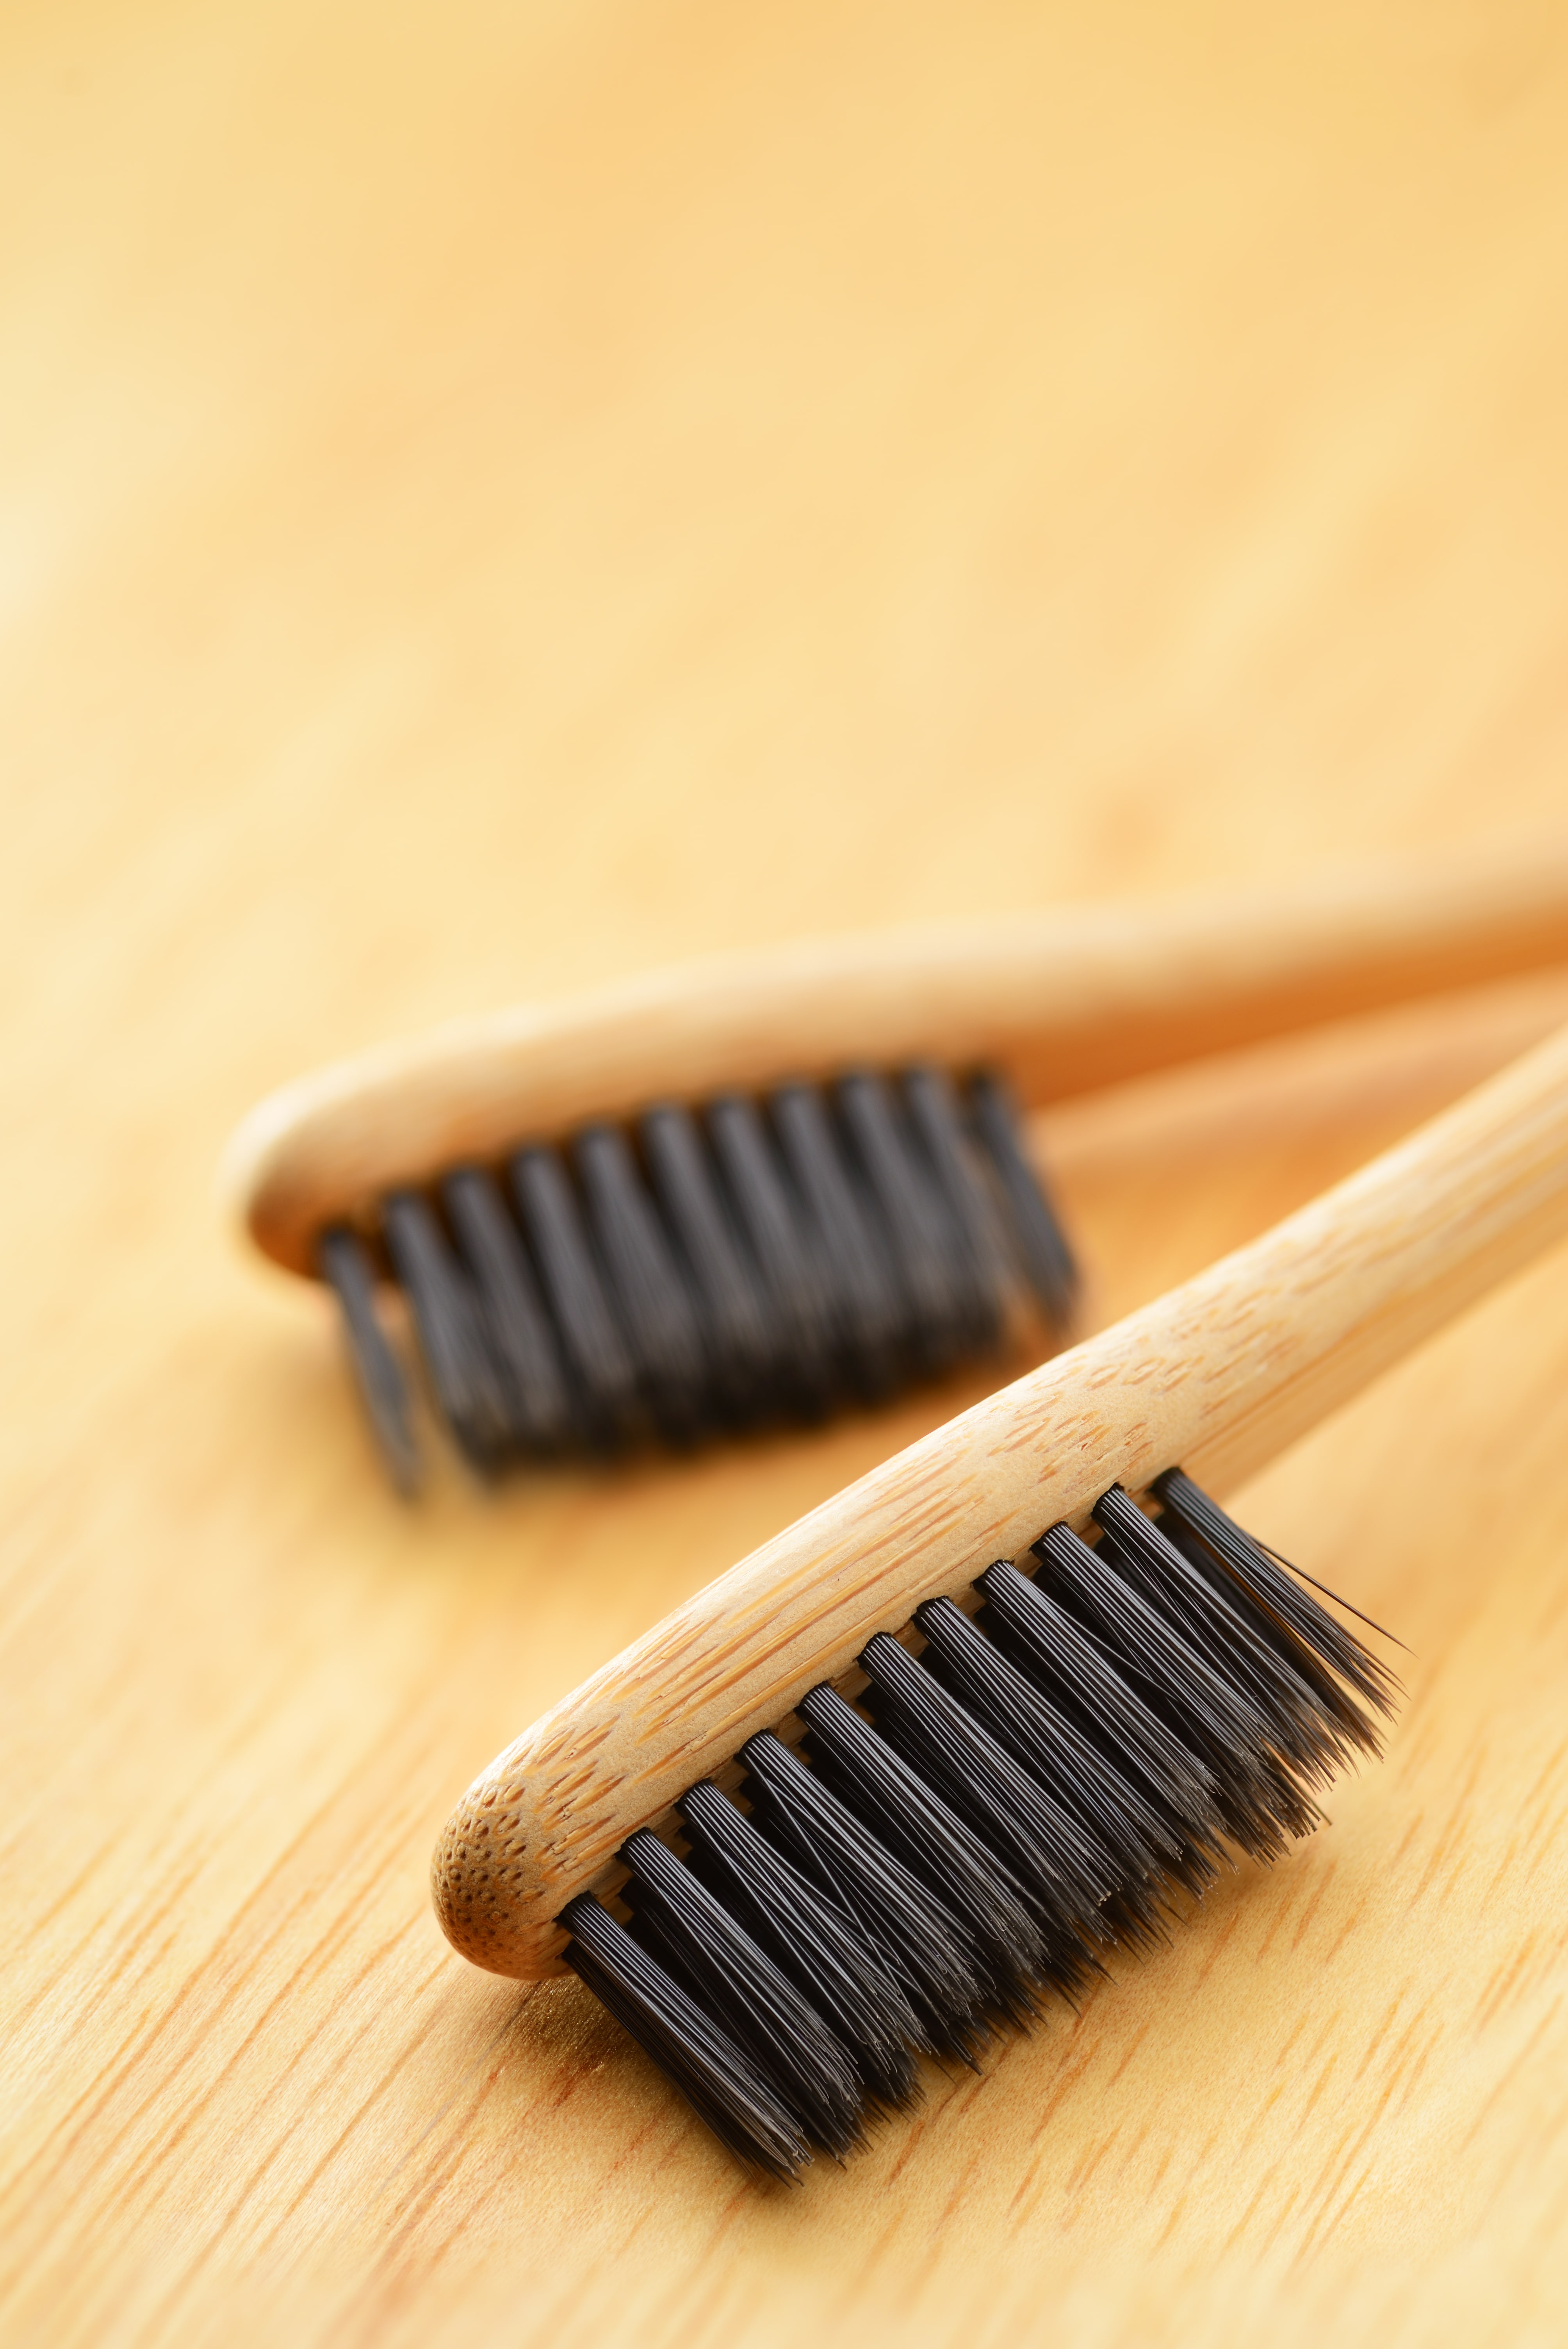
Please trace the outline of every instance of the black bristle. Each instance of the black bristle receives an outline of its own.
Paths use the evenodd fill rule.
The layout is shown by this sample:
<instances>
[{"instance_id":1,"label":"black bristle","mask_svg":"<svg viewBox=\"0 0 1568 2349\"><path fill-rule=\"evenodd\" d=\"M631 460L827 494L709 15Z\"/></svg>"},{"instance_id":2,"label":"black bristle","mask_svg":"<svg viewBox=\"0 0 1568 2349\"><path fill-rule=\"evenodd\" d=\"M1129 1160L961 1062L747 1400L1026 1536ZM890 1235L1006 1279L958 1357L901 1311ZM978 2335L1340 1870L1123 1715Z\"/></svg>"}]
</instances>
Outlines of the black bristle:
<instances>
[{"instance_id":1,"label":"black bristle","mask_svg":"<svg viewBox=\"0 0 1568 2349\"><path fill-rule=\"evenodd\" d=\"M605 1267L636 1366L645 1407L669 1441L690 1441L704 1418L707 1371L694 1303L624 1135L614 1127L598 1124L578 1135L574 1154L601 1258Z\"/></svg>"},{"instance_id":2,"label":"black bristle","mask_svg":"<svg viewBox=\"0 0 1568 2349\"><path fill-rule=\"evenodd\" d=\"M492 1348L509 1388L513 1418L522 1443L540 1451L553 1451L566 1444L575 1433L570 1393L554 1333L521 1235L491 1176L481 1169L465 1168L449 1176L441 1188L444 1206L489 1327Z\"/></svg>"},{"instance_id":3,"label":"black bristle","mask_svg":"<svg viewBox=\"0 0 1568 2349\"><path fill-rule=\"evenodd\" d=\"M578 1201L559 1154L545 1145L521 1152L511 1166L512 1188L524 1231L531 1241L562 1344L573 1373L594 1441L603 1444L620 1440L634 1429L638 1422L636 1372L608 1298Z\"/></svg>"},{"instance_id":4,"label":"black bristle","mask_svg":"<svg viewBox=\"0 0 1568 2349\"><path fill-rule=\"evenodd\" d=\"M987 1602L979 1621L1025 1673L1061 1706L1076 1728L1161 1809L1187 1843L1215 1853L1222 1847L1225 1830L1212 1773L1124 1680L1099 1642L1051 1595L1006 1560L997 1560L979 1578L976 1588Z\"/></svg>"},{"instance_id":5,"label":"black bristle","mask_svg":"<svg viewBox=\"0 0 1568 2349\"><path fill-rule=\"evenodd\" d=\"M1009 1284L1007 1253L994 1191L987 1185L956 1091L944 1071L924 1065L907 1071L903 1088L912 1120L944 1206L971 1299L970 1342L976 1352L989 1350L999 1343L1003 1331Z\"/></svg>"},{"instance_id":6,"label":"black bristle","mask_svg":"<svg viewBox=\"0 0 1568 2349\"><path fill-rule=\"evenodd\" d=\"M1312 1658L1293 1656L1281 1640L1270 1637L1248 1595L1223 1577L1210 1577L1117 1486L1098 1504L1094 1516L1117 1549L1120 1572L1204 1654L1222 1660L1227 1677L1257 1706L1269 1725L1271 1742L1308 1783L1326 1783L1358 1747L1377 1751L1374 1726L1342 1697L1337 1705L1329 1700L1326 1676L1310 1671ZM1353 1734L1346 1724L1354 1717L1361 1734Z\"/></svg>"},{"instance_id":7,"label":"black bristle","mask_svg":"<svg viewBox=\"0 0 1568 2349\"><path fill-rule=\"evenodd\" d=\"M785 1165L753 1102L738 1094L715 1101L707 1113L707 1129L729 1200L769 1300L770 1317L778 1336L779 1387L797 1409L814 1414L826 1407L831 1387L831 1326L824 1279Z\"/></svg>"},{"instance_id":8,"label":"black bristle","mask_svg":"<svg viewBox=\"0 0 1568 2349\"><path fill-rule=\"evenodd\" d=\"M748 1739L738 1757L748 1774L744 1785L758 1823L804 1875L843 1909L880 1957L888 1974L906 1996L919 2021L919 2035L910 2044L923 2053L952 2054L972 2064L992 2034L984 2017L986 1984L971 1937L958 1919L848 1810L822 1780L770 1732Z\"/></svg>"},{"instance_id":9,"label":"black bristle","mask_svg":"<svg viewBox=\"0 0 1568 2349\"><path fill-rule=\"evenodd\" d=\"M868 1397L886 1393L896 1381L898 1355L906 1341L905 1311L894 1272L879 1237L873 1208L844 1150L839 1130L819 1089L802 1083L779 1088L770 1098L771 1118L797 1192L811 1221L819 1262L823 1266L835 1330L835 1342L851 1384Z\"/></svg>"},{"instance_id":10,"label":"black bristle","mask_svg":"<svg viewBox=\"0 0 1568 2349\"><path fill-rule=\"evenodd\" d=\"M571 1901L560 1919L573 1935L565 1953L568 1962L685 2096L716 2136L746 2165L782 2179L793 2179L810 2158L810 2150L791 2114L737 2046L591 1894Z\"/></svg>"},{"instance_id":11,"label":"black bristle","mask_svg":"<svg viewBox=\"0 0 1568 2349\"><path fill-rule=\"evenodd\" d=\"M859 1072L842 1080L837 1089L838 1106L906 1299L910 1349L934 1371L975 1350L977 1315L959 1239L898 1100L885 1080L872 1072ZM995 1322L983 1342L995 1334Z\"/></svg>"},{"instance_id":12,"label":"black bristle","mask_svg":"<svg viewBox=\"0 0 1568 2349\"><path fill-rule=\"evenodd\" d=\"M626 1895L634 1909L634 1931L649 1933L667 1971L686 1982L733 2040L738 2033L752 2062L766 2075L807 2138L840 2157L861 2141L861 2084L849 2051L804 1997L694 1872L654 1834L639 1829L619 1853L632 1878Z\"/></svg>"},{"instance_id":13,"label":"black bristle","mask_svg":"<svg viewBox=\"0 0 1568 2349\"><path fill-rule=\"evenodd\" d=\"M1047 1936L1062 1988L1075 1990L1091 1969L1093 1951L1110 1940L1100 1911L1119 1883L1117 1868L1109 1851L1057 1803L898 1641L882 1633L872 1638L859 1660L871 1682L865 1701L883 1735L955 1815L966 1821L1010 1875Z\"/></svg>"},{"instance_id":14,"label":"black bristle","mask_svg":"<svg viewBox=\"0 0 1568 2349\"><path fill-rule=\"evenodd\" d=\"M698 1300L712 1371L715 1409L731 1423L742 1423L769 1411L774 1403L778 1345L766 1295L737 1232L710 1155L691 1113L677 1105L663 1105L648 1112L641 1125L643 1146L655 1192L686 1268L692 1291Z\"/></svg>"},{"instance_id":15,"label":"black bristle","mask_svg":"<svg viewBox=\"0 0 1568 2349\"><path fill-rule=\"evenodd\" d=\"M1307 1832L1321 1820L1315 1804L1278 1766L1270 1742L1270 1724L1253 1699L1187 1640L1168 1618L1127 1580L1112 1547L1091 1547L1063 1525L1051 1529L1035 1549L1053 1594L1107 1645L1123 1675L1204 1759L1214 1778L1227 1836L1256 1860L1278 1858L1291 1836Z\"/></svg>"},{"instance_id":16,"label":"black bristle","mask_svg":"<svg viewBox=\"0 0 1568 2349\"><path fill-rule=\"evenodd\" d=\"M1037 1920L1036 1904L1011 1874L910 1765L830 1685L810 1691L797 1709L810 1728L809 1752L812 1762L848 1808L962 1921L984 1966L988 2000L1011 2022L1026 2025L1038 2010L1032 1984L1057 1981L1056 1954Z\"/></svg>"},{"instance_id":17,"label":"black bristle","mask_svg":"<svg viewBox=\"0 0 1568 2349\"><path fill-rule=\"evenodd\" d=\"M763 1102L734 1092L694 1111L669 1102L648 1109L634 1126L603 1122L518 1152L508 1168L458 1166L427 1191L404 1186L379 1203L386 1259L405 1289L434 1402L465 1454L488 1475L516 1459L619 1451L654 1437L676 1446L783 1419L812 1420L842 1404L874 1402L965 1360L981 1360L1026 1326L1013 1310L1054 1222L999 1092L985 1095L984 1117L941 1071L918 1067L893 1082L873 1074L779 1085ZM400 1368L376 1319L374 1254L343 1226L320 1243L319 1268L339 1297L350 1355L379 1445L401 1490L415 1490L418 1471Z\"/></svg>"},{"instance_id":18,"label":"black bristle","mask_svg":"<svg viewBox=\"0 0 1568 2349\"><path fill-rule=\"evenodd\" d=\"M1387 1716L1391 1717L1400 1691L1397 1679L1362 1642L1324 1609L1296 1578L1297 1571L1246 1532L1178 1468L1157 1479L1152 1489L1168 1515L1272 1619L1319 1658L1331 1671Z\"/></svg>"},{"instance_id":19,"label":"black bristle","mask_svg":"<svg viewBox=\"0 0 1568 2349\"><path fill-rule=\"evenodd\" d=\"M1098 1547L1057 1524L1037 1542L1038 1583L997 1560L978 1578L982 1613L972 1619L946 1597L922 1603L913 1620L920 1652L882 1631L861 1652L858 1704L824 1682L799 1699L803 1754L765 1732L743 1744L738 1798L704 1780L676 1803L690 1862L645 1828L623 1847L633 1920L630 1938L594 1903L568 1906L569 1959L595 1988L622 1950L608 2002L742 2158L789 2175L791 2141L844 2155L861 2139L865 2114L911 2102L919 2054L949 2054L975 2064L997 2025L1031 2026L1050 1991L1074 1999L1118 1947L1135 1951L1164 1938L1178 1892L1201 1897L1217 1866L1239 1849L1265 1861L1320 1821L1312 1792L1358 1744L1326 1696L1327 1633L1308 1645L1295 1620L1311 1620L1271 1576L1241 1581L1222 1548L1255 1575L1251 1541L1177 1470L1157 1486L1183 1547L1173 1545L1118 1486L1097 1503ZM1359 1650L1359 1675L1377 1683L1382 1668Z\"/></svg>"},{"instance_id":20,"label":"black bristle","mask_svg":"<svg viewBox=\"0 0 1568 2349\"><path fill-rule=\"evenodd\" d=\"M419 1488L420 1468L411 1414L411 1397L402 1367L376 1310L376 1272L370 1254L357 1236L346 1226L333 1226L324 1233L316 1249L319 1270L337 1296L350 1359L371 1429L396 1489L410 1496Z\"/></svg>"},{"instance_id":21,"label":"black bristle","mask_svg":"<svg viewBox=\"0 0 1568 2349\"><path fill-rule=\"evenodd\" d=\"M482 1471L492 1471L516 1439L501 1373L493 1355L477 1290L449 1242L430 1206L419 1192L401 1191L390 1195L383 1204L383 1229L389 1255L409 1301L436 1401L465 1454Z\"/></svg>"},{"instance_id":22,"label":"black bristle","mask_svg":"<svg viewBox=\"0 0 1568 2349\"><path fill-rule=\"evenodd\" d=\"M1114 1880L1124 1897L1136 1892L1141 1920L1151 1925L1162 1870L1183 1866L1184 1838L1163 1811L1138 1792L1132 1780L1120 1775L1102 1752L1013 1666L995 1643L950 1599L926 1602L915 1611L914 1624L927 1643L920 1661L950 1689L975 1719L1041 1785L1048 1787L1111 1857Z\"/></svg>"},{"instance_id":23,"label":"black bristle","mask_svg":"<svg viewBox=\"0 0 1568 2349\"><path fill-rule=\"evenodd\" d=\"M968 1089L976 1136L986 1154L1006 1206L1009 1232L1024 1273L1049 1323L1059 1330L1070 1327L1077 1300L1079 1276L1059 1220L1037 1172L1025 1154L1016 1108L1007 1086L996 1073L985 1071L973 1079Z\"/></svg>"},{"instance_id":24,"label":"black bristle","mask_svg":"<svg viewBox=\"0 0 1568 2349\"><path fill-rule=\"evenodd\" d=\"M917 2075L910 2050L922 2041L914 2007L873 1950L854 1930L849 1919L775 1850L757 1826L710 1781L690 1789L678 1806L692 1847L691 1865L850 2051L867 2096L890 2108L908 2104L917 2091Z\"/></svg>"}]
</instances>

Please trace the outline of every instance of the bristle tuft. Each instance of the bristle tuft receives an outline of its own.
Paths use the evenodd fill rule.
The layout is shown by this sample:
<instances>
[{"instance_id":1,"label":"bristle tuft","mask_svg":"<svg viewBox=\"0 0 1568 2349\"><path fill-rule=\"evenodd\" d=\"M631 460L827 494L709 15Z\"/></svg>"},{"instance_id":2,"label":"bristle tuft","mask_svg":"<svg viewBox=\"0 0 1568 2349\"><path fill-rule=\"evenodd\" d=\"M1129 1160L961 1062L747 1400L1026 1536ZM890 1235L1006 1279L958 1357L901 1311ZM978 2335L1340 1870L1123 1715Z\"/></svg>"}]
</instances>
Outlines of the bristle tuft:
<instances>
[{"instance_id":1,"label":"bristle tuft","mask_svg":"<svg viewBox=\"0 0 1568 2349\"><path fill-rule=\"evenodd\" d=\"M370 1254L356 1234L341 1226L324 1233L317 1252L318 1269L337 1296L351 1364L375 1440L397 1491L411 1497L419 1483L419 1460L412 1423L410 1393L398 1357L380 1322L376 1305L376 1271Z\"/></svg>"},{"instance_id":2,"label":"bristle tuft","mask_svg":"<svg viewBox=\"0 0 1568 2349\"><path fill-rule=\"evenodd\" d=\"M921 2055L977 2063L998 2029L1034 2027L1056 1998L1076 2002L1118 1950L1149 1950L1238 1851L1266 1863L1321 1822L1315 1798L1336 1769L1377 1744L1358 1692L1387 1711L1390 1675L1179 1469L1157 1481L1158 1524L1115 1485L1096 1505L1096 1544L1057 1524L1037 1543L1037 1579L997 1560L978 1577L975 1617L944 1597L921 1605L906 1640L878 1632L860 1654L856 1701L825 1682L799 1700L800 1752L767 1732L742 1746L738 1793L701 1781L676 1804L683 1849L642 1828L623 1847L630 1930L585 1896L564 1909L569 1959L727 2143L753 2168L791 2177L814 2147L841 2159L862 2142L868 2120L915 2099Z\"/></svg>"},{"instance_id":3,"label":"bristle tuft","mask_svg":"<svg viewBox=\"0 0 1568 2349\"><path fill-rule=\"evenodd\" d=\"M675 1447L780 1419L809 1421L996 1352L1031 1317L1059 1339L1073 1305L1070 1258L995 1080L975 1080L965 1094L940 1071L921 1067L896 1080L859 1072L833 1085L787 1083L761 1101L736 1092L692 1110L656 1105L634 1127L595 1123L562 1145L534 1143L501 1170L457 1167L430 1193L405 1187L380 1202L380 1233L333 1229L319 1245L319 1267L341 1299L350 1356L379 1446L400 1489L413 1490L418 1473L406 1382L374 1308L375 1238L406 1296L431 1400L464 1456L486 1476L513 1461L576 1451L606 1454L655 1440Z\"/></svg>"}]
</instances>

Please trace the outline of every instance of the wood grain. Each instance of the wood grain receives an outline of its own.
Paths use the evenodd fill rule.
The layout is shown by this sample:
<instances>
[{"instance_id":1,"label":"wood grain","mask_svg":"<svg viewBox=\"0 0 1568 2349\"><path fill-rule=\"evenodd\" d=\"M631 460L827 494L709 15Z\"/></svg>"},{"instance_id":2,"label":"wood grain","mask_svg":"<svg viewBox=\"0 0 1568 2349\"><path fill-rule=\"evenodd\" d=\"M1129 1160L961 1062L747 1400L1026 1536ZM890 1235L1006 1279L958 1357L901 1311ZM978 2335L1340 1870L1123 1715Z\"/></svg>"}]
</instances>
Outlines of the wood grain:
<instances>
[{"instance_id":1,"label":"wood grain","mask_svg":"<svg viewBox=\"0 0 1568 2349\"><path fill-rule=\"evenodd\" d=\"M971 2081L936 2080L924 2120L789 2195L748 2189L573 1986L499 1983L446 1951L426 1901L428 1846L462 1785L507 1737L713 1573L971 1399L962 1387L806 1437L473 1495L455 1474L407 1514L375 1481L321 1300L231 1256L211 1202L218 1148L247 1103L304 1067L452 1016L794 936L1292 875L1366 852L1451 845L1566 814L1568 67L1560 12L1532 5L1243 9L621 5L449 12L60 0L0 26L5 1046L8 1193L3 1479L6 2337L31 2344L587 2343L1000 2342L1528 2344L1562 2337L1563 2204L1568 1266L1560 1256L1472 1314L1247 1489L1245 1518L1410 1640L1412 1702L1390 1760L1336 1800L1334 1826L1267 1880L1235 1879L1176 1946ZM1395 1029L1051 1115L1047 1132L1107 1321L1260 1230L1460 1089L1467 1046Z\"/></svg>"}]
</instances>

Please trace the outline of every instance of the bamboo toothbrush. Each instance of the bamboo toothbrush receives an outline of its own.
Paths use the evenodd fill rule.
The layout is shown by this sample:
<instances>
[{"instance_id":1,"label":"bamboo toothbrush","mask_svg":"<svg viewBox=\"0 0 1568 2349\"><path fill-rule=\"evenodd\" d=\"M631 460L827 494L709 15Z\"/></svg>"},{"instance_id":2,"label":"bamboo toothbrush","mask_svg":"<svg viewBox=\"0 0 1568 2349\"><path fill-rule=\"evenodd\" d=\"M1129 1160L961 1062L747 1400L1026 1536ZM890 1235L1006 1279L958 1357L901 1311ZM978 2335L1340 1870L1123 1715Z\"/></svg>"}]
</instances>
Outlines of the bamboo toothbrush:
<instances>
[{"instance_id":1,"label":"bamboo toothbrush","mask_svg":"<svg viewBox=\"0 0 1568 2349\"><path fill-rule=\"evenodd\" d=\"M498 1012L326 1069L263 1102L231 1145L228 1181L239 1219L265 1256L335 1287L369 1415L396 1480L411 1489L419 1475L404 1376L376 1310L377 1279L389 1269L406 1290L436 1402L462 1449L480 1467L583 1444L606 1450L652 1432L676 1443L782 1413L806 1416L996 1350L1028 1310L1059 1339L1071 1322L1073 1261L1019 1137L1012 1102L1033 1107L1180 1061L1323 1020L1568 959L1568 845L1560 837L1318 877L1283 890L1079 909L800 946L670 970L561 1004Z\"/></svg>"},{"instance_id":2,"label":"bamboo toothbrush","mask_svg":"<svg viewBox=\"0 0 1568 2349\"><path fill-rule=\"evenodd\" d=\"M480 1966L528 1980L576 1970L744 2161L788 2177L819 2147L841 2155L861 2139L868 2114L911 2099L922 2051L975 2060L998 2025L1027 2022L1049 1990L1072 1994L1117 1945L1159 1934L1165 1911L1238 1848L1266 1860L1319 1821L1315 1795L1340 1762L1374 1751L1395 1687L1386 1669L1207 1495L1237 1485L1464 1307L1568 1231L1568 1028L1357 1174L1189 1283L965 1412L770 1541L607 1664L496 1758L452 1813L433 1860L434 1902L449 1940Z\"/></svg>"}]
</instances>

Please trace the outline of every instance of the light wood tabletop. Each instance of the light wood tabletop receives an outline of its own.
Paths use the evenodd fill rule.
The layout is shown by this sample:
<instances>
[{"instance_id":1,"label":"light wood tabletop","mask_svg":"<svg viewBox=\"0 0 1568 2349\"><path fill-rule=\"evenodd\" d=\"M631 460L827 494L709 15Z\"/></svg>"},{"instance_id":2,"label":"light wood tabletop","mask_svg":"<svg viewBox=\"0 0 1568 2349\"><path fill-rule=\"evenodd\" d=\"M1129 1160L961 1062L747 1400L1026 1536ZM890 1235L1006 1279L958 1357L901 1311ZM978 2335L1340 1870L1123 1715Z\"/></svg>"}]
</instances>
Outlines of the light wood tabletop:
<instances>
[{"instance_id":1,"label":"light wood tabletop","mask_svg":"<svg viewBox=\"0 0 1568 2349\"><path fill-rule=\"evenodd\" d=\"M459 1790L503 1742L682 1596L982 1390L972 1379L814 1432L476 1491L449 1460L414 1507L378 1481L320 1293L242 1257L214 1205L223 1137L258 1093L333 1055L462 1012L576 988L712 947L1258 877L1568 819L1568 23L1553 5L915 5L239 6L234 0L55 0L0 23L0 751L5 771L4 1670L5 2338L57 2349L199 2344L923 2344L1559 2343L1567 2326L1568 1259L1501 1290L1247 1488L1243 1520L1407 1640L1409 1700L1386 1761L1336 1794L1332 1825L1267 1877L1243 1869L1157 1955L881 2132L867 2156L788 2190L748 2184L579 1985L494 1980L445 1946L427 1899L429 1847ZM1265 1226L1568 1010L1562 978L1376 1019L1061 1107L1040 1124L1103 1322Z\"/></svg>"}]
</instances>

